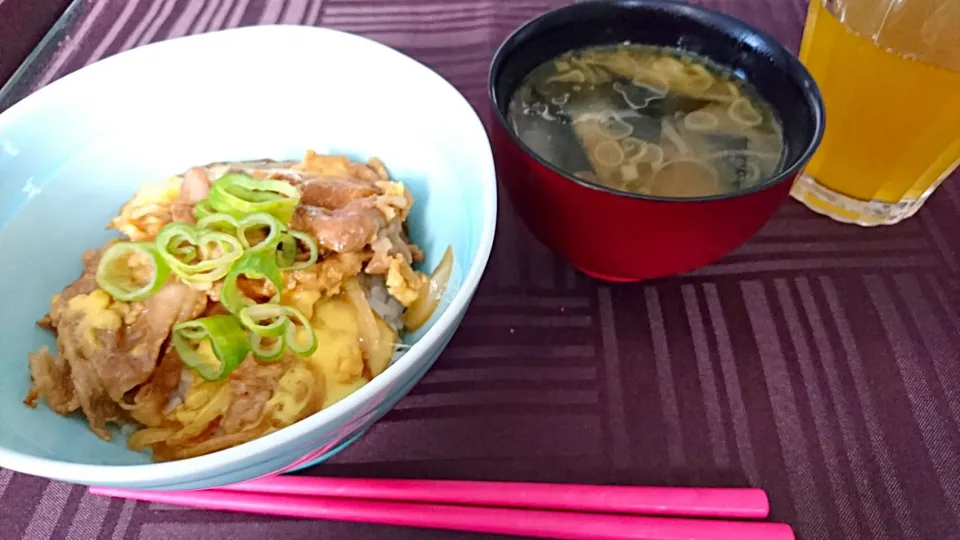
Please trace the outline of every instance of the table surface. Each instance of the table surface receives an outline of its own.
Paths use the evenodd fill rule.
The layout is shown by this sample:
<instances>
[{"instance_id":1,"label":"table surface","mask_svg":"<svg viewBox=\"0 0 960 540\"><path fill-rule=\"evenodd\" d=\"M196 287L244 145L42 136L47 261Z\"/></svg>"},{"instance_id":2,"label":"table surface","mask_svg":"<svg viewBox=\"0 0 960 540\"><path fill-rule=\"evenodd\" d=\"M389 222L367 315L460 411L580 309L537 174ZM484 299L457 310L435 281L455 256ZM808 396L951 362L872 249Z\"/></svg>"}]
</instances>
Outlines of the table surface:
<instances>
[{"instance_id":1,"label":"table surface","mask_svg":"<svg viewBox=\"0 0 960 540\"><path fill-rule=\"evenodd\" d=\"M835 223L791 202L751 242L716 265L683 277L635 285L608 285L583 276L530 237L504 200L494 253L480 290L460 332L426 378L362 440L307 474L324 475L638 484L760 486L770 494L773 519L793 524L800 539L960 539L960 235L960 183L948 181L917 216L895 227L866 229ZM109 55L149 42L236 26L275 23L322 25L362 34L406 52L450 79L481 110L485 110L486 66L499 42L520 23L563 2L546 0L77 0L0 95L0 109L59 77ZM5 539L263 539L479 539L493 536L272 518L192 510L92 497L82 488L0 470L0 535ZM805 12L804 0L709 0L702 3L738 15L797 49ZM18 3L18 21L48 20L51 8L64 0L0 0L0 12ZM42 35L45 29L22 29L22 36Z\"/></svg>"}]
</instances>

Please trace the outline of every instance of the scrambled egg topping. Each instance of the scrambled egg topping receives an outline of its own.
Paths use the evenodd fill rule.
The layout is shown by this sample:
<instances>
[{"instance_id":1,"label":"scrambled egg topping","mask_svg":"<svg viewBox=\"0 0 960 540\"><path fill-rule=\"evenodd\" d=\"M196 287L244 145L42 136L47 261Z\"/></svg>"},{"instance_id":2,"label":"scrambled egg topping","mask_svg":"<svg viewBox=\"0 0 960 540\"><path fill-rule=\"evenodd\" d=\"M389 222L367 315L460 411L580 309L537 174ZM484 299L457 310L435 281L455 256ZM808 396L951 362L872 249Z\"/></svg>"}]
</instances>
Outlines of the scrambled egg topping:
<instances>
[{"instance_id":1,"label":"scrambled egg topping","mask_svg":"<svg viewBox=\"0 0 960 540\"><path fill-rule=\"evenodd\" d=\"M359 345L359 329L353 309L346 301L336 298L321 302L315 306L312 321L319 342L324 344L307 360L314 372L320 374L324 382L325 390L324 408L337 401L369 381L363 377L364 364Z\"/></svg>"},{"instance_id":2,"label":"scrambled egg topping","mask_svg":"<svg viewBox=\"0 0 960 540\"><path fill-rule=\"evenodd\" d=\"M120 313L121 309L112 309L113 299L103 290L98 289L88 294L80 294L70 299L67 304L69 310L80 313L84 317L87 328L91 330L118 330L124 320Z\"/></svg>"},{"instance_id":3,"label":"scrambled egg topping","mask_svg":"<svg viewBox=\"0 0 960 540\"><path fill-rule=\"evenodd\" d=\"M426 284L427 278L414 272L410 265L406 263L401 255L394 255L391 259L386 279L386 286L390 294L402 303L405 307L409 307L419 296L421 287Z\"/></svg>"},{"instance_id":4,"label":"scrambled egg topping","mask_svg":"<svg viewBox=\"0 0 960 540\"><path fill-rule=\"evenodd\" d=\"M115 302L104 290L97 289L88 294L81 294L73 297L67 303L67 309L71 312L78 314L82 319L77 327L82 334L83 340L90 351L96 350L101 344L97 337L97 331L115 331L126 325L131 325L143 309L142 303L136 303ZM143 344L137 344L131 352L137 354L142 352Z\"/></svg>"},{"instance_id":5,"label":"scrambled egg topping","mask_svg":"<svg viewBox=\"0 0 960 540\"><path fill-rule=\"evenodd\" d=\"M182 180L181 176L173 176L164 181L145 184L141 187L133 198L122 207L119 215L112 220L108 227L117 230L134 241L143 241L155 238L161 228L172 220L170 206L179 195Z\"/></svg>"},{"instance_id":6,"label":"scrambled egg topping","mask_svg":"<svg viewBox=\"0 0 960 540\"><path fill-rule=\"evenodd\" d=\"M296 363L284 373L278 382L273 395L267 403L266 408L271 412L274 419L285 425L291 424L301 419L316 409L315 404L317 385L316 379L308 367L301 363Z\"/></svg>"},{"instance_id":7,"label":"scrambled egg topping","mask_svg":"<svg viewBox=\"0 0 960 540\"><path fill-rule=\"evenodd\" d=\"M126 394L118 405L130 412L146 403L156 405L150 412L156 420L134 433L127 442L135 450L151 447L157 460L190 457L232 446L291 424L343 399L386 370L394 356L399 338L397 332L362 300L362 305L345 291L350 287L359 290L358 276L374 254L367 247L364 252L328 253L319 263L308 269L284 272L280 303L295 307L308 319L320 345L309 358L284 357L274 362L255 362L251 354L244 362L249 369L241 376L242 365L221 381L206 381L191 369L167 369L162 350L152 377L135 393ZM150 241L179 211L181 186L187 189L181 175L143 186L108 225L133 241ZM149 315L142 302L119 302L99 288L87 294L79 294L66 301L66 312L77 325L82 343L92 352L103 347L104 332L124 331L141 315ZM392 181L381 161L374 159L363 165L341 156L325 156L309 152L303 162L292 169L324 175L347 175L373 183L381 190L378 208L387 221L404 219L414 200L402 183ZM381 270L367 273L381 279L389 294L407 308L419 299L429 279L411 268L410 248L405 237L393 239L404 247L405 253L383 251ZM195 354L213 367L220 364L209 339L198 342ZM126 265L150 270L149 261L127 260ZM255 410L240 405L256 401ZM61 296L52 298L56 305Z\"/></svg>"},{"instance_id":8,"label":"scrambled egg topping","mask_svg":"<svg viewBox=\"0 0 960 540\"><path fill-rule=\"evenodd\" d=\"M197 355L203 364L215 368L220 365L220 361L216 356L211 343L209 340L203 340L198 345L196 349Z\"/></svg>"}]
</instances>

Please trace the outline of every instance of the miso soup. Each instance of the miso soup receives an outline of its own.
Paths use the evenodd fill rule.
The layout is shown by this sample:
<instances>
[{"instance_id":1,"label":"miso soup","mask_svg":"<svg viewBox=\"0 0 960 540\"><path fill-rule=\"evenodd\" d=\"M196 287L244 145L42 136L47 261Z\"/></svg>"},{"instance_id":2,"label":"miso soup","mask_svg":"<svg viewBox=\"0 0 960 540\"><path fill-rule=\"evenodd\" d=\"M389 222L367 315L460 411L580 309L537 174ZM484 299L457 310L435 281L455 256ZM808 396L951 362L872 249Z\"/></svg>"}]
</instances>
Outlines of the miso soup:
<instances>
[{"instance_id":1,"label":"miso soup","mask_svg":"<svg viewBox=\"0 0 960 540\"><path fill-rule=\"evenodd\" d=\"M675 49L625 43L570 51L534 69L521 84L509 103L508 119L515 134L541 158L560 169L585 180L626 192L667 197L701 197L728 193L758 185L776 174L785 153L781 125L771 108L747 82L736 77L730 70L702 57Z\"/></svg>"}]
</instances>

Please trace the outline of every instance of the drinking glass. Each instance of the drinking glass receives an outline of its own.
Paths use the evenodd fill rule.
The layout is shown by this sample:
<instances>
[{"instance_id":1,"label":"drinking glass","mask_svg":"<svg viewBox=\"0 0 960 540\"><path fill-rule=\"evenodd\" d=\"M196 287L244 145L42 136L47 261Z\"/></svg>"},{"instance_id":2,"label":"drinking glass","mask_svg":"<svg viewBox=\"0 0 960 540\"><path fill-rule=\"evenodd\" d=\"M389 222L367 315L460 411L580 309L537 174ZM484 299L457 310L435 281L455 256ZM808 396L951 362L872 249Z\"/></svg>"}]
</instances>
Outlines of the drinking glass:
<instances>
[{"instance_id":1,"label":"drinking glass","mask_svg":"<svg viewBox=\"0 0 960 540\"><path fill-rule=\"evenodd\" d=\"M800 57L820 86L825 101L827 117L825 136L819 149L793 189L792 196L814 210L840 221L867 226L897 223L915 214L931 194L960 164L960 0L811 0Z\"/></svg>"}]
</instances>

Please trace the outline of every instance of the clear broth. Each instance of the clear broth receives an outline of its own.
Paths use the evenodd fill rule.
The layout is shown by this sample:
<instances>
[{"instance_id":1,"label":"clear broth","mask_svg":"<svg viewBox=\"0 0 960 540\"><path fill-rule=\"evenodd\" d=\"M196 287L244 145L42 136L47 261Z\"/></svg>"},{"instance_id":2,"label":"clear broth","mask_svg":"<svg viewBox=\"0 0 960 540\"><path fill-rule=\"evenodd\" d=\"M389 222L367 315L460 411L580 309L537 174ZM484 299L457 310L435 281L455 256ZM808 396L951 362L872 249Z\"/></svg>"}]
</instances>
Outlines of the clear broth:
<instances>
[{"instance_id":1,"label":"clear broth","mask_svg":"<svg viewBox=\"0 0 960 540\"><path fill-rule=\"evenodd\" d=\"M531 71L510 100L508 119L516 135L541 158L571 175L618 190L645 195L685 198L719 195L753 187L773 177L780 168L784 153L782 126L771 108L750 85L725 68L705 58L681 50L625 43L613 46L590 47L566 52Z\"/></svg>"}]
</instances>

